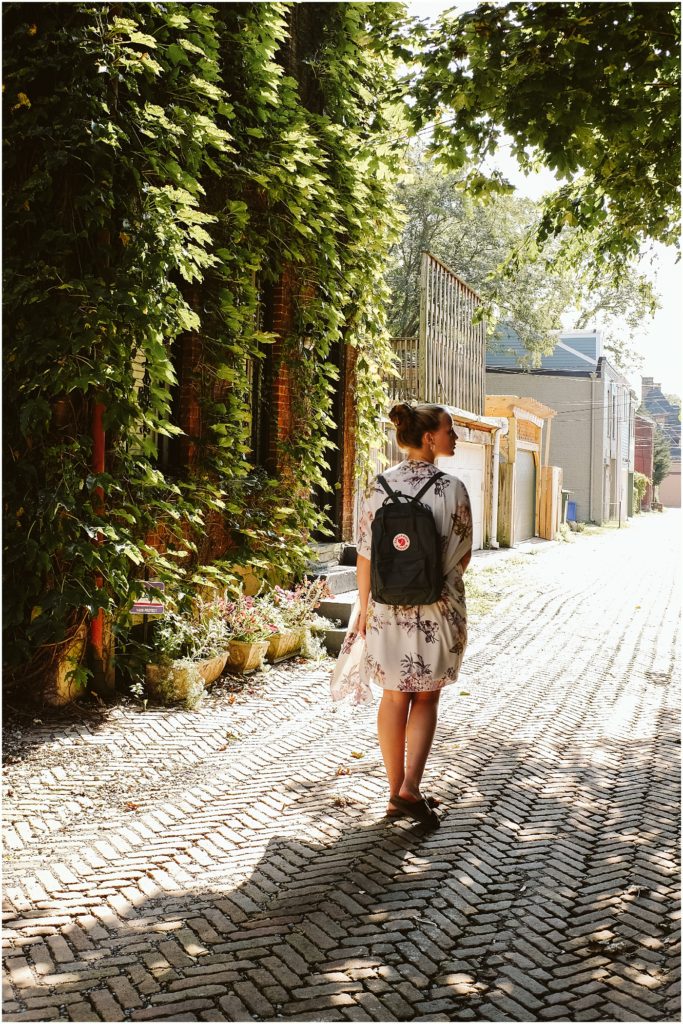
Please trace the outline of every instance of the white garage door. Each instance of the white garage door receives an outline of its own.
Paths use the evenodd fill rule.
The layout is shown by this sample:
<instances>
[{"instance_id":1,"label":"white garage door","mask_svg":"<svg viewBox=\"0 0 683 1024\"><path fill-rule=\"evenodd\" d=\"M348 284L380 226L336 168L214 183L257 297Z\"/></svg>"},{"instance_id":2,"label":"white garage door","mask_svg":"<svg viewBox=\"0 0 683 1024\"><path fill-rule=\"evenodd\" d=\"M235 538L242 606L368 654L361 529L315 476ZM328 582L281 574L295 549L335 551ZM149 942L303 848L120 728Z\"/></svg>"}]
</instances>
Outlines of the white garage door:
<instances>
[{"instance_id":1,"label":"white garage door","mask_svg":"<svg viewBox=\"0 0 683 1024\"><path fill-rule=\"evenodd\" d=\"M472 509L473 523L473 549L478 550L483 547L484 485L485 446L458 441L454 456L449 458L438 458L437 463L438 467L462 480L469 494Z\"/></svg>"},{"instance_id":2,"label":"white garage door","mask_svg":"<svg viewBox=\"0 0 683 1024\"><path fill-rule=\"evenodd\" d=\"M533 453L518 449L515 467L515 505L514 509L515 523L514 538L515 544L535 536L536 475L535 463Z\"/></svg>"}]
</instances>

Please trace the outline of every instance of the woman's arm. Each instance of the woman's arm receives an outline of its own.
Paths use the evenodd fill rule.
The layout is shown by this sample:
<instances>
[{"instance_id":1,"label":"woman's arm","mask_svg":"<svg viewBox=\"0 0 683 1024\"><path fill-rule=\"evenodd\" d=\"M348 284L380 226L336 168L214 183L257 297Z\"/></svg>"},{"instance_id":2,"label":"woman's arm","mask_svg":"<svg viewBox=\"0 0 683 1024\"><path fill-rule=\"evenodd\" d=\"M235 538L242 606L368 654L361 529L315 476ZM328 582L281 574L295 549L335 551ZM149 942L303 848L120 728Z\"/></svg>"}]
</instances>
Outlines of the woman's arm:
<instances>
[{"instance_id":1,"label":"woman's arm","mask_svg":"<svg viewBox=\"0 0 683 1024\"><path fill-rule=\"evenodd\" d=\"M357 575L357 581L360 604L360 612L358 621L356 627L356 632L364 636L366 629L366 621L368 601L370 593L370 560L358 554L356 567Z\"/></svg>"},{"instance_id":2,"label":"woman's arm","mask_svg":"<svg viewBox=\"0 0 683 1024\"><path fill-rule=\"evenodd\" d=\"M471 560L472 554L473 534L472 513L470 499L466 488L462 481L457 480L455 508L452 514L453 530L458 539L456 554L464 547L466 551L461 555L458 564L462 576L465 572Z\"/></svg>"}]
</instances>

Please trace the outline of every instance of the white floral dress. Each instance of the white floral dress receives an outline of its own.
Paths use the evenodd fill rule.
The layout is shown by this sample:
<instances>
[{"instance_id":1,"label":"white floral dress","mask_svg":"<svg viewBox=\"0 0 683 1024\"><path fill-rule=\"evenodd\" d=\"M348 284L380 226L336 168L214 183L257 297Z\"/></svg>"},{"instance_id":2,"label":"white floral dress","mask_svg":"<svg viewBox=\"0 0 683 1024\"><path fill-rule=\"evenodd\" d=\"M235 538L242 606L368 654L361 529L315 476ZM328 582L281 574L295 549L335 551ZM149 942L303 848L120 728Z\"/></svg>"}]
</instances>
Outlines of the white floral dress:
<instances>
[{"instance_id":1,"label":"white floral dress","mask_svg":"<svg viewBox=\"0 0 683 1024\"><path fill-rule=\"evenodd\" d=\"M351 615L349 628L331 679L331 695L336 700L350 695L357 704L372 700L371 683L388 690L419 692L438 690L457 680L467 641L466 607L461 561L472 549L472 518L469 498L464 483L445 473L420 500L432 510L443 548L444 589L439 600L431 605L395 606L376 603L369 597L366 624L366 638L355 632L361 604L356 602ZM428 461L406 459L383 474L392 490L415 496L429 478L440 470ZM371 554L371 525L375 514L388 495L375 477L365 492L361 507L357 543L358 554L369 559Z\"/></svg>"}]
</instances>

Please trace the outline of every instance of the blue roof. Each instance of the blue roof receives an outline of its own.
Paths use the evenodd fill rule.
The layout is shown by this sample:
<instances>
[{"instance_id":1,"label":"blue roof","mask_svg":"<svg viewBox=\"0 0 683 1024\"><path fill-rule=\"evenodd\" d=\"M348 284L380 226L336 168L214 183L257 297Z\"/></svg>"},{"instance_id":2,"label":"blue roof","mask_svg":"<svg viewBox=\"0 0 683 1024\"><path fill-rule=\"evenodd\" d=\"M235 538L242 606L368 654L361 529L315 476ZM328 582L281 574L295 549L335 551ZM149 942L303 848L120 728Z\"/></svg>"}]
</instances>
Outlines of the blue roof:
<instances>
[{"instance_id":1,"label":"blue roof","mask_svg":"<svg viewBox=\"0 0 683 1024\"><path fill-rule=\"evenodd\" d=\"M516 331L507 325L499 324L493 338L488 341L486 357L486 369L534 369L589 372L596 369L599 356L599 337L598 333L580 334L569 331L559 335L558 343L552 353L540 357L540 362L528 353Z\"/></svg>"}]
</instances>

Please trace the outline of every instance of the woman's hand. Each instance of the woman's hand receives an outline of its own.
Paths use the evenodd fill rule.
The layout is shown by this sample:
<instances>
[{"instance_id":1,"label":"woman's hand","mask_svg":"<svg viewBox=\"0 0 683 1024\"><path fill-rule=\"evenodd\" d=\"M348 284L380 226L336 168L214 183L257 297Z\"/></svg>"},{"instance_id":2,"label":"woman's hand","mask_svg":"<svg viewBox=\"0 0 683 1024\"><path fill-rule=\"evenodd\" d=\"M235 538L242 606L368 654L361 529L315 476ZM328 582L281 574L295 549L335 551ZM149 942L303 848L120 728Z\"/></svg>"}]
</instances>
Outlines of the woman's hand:
<instances>
[{"instance_id":1,"label":"woman's hand","mask_svg":"<svg viewBox=\"0 0 683 1024\"><path fill-rule=\"evenodd\" d=\"M355 632L362 637L366 637L366 618L367 614L366 611L361 610L355 627Z\"/></svg>"}]
</instances>

